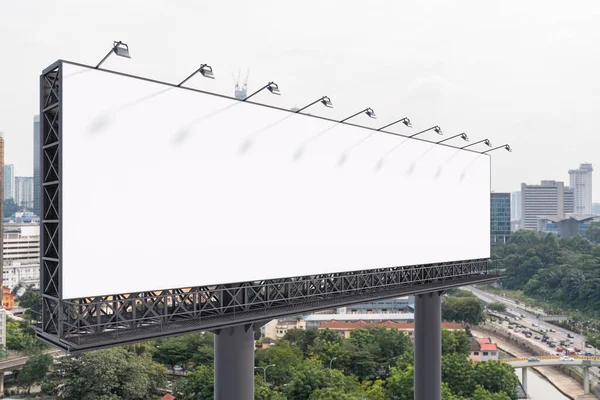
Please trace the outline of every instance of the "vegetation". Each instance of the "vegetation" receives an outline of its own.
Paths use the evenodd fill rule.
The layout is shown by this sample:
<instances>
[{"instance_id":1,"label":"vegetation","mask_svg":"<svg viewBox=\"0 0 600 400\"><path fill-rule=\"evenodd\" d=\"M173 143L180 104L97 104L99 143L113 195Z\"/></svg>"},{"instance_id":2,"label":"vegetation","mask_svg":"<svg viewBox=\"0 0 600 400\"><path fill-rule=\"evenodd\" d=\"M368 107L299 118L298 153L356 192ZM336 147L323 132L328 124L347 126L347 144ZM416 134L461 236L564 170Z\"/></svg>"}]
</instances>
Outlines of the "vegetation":
<instances>
[{"instance_id":1,"label":"vegetation","mask_svg":"<svg viewBox=\"0 0 600 400\"><path fill-rule=\"evenodd\" d=\"M487 305L487 308L492 311L498 312L502 312L506 311L507 308L505 303L497 302L492 302Z\"/></svg>"},{"instance_id":2,"label":"vegetation","mask_svg":"<svg viewBox=\"0 0 600 400\"><path fill-rule=\"evenodd\" d=\"M49 346L36 339L34 332L29 323L25 321L15 321L8 317L7 318L7 328L6 349L11 350L18 351L28 355L38 354L44 350L49 348Z\"/></svg>"},{"instance_id":3,"label":"vegetation","mask_svg":"<svg viewBox=\"0 0 600 400\"><path fill-rule=\"evenodd\" d=\"M467 296L469 297L457 297L451 296L445 298L442 304L442 318L447 321L452 321L463 322L471 324L477 324L485 320L484 312L484 308L482 302L475 297Z\"/></svg>"}]
</instances>

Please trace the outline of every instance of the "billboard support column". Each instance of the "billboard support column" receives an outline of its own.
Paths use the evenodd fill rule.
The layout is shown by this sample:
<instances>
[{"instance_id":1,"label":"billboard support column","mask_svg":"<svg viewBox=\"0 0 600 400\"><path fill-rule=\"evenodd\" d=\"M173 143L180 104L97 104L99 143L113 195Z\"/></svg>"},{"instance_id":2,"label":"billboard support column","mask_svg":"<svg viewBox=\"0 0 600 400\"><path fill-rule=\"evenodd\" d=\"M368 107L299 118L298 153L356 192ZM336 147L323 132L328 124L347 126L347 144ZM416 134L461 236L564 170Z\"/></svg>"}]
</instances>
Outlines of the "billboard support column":
<instances>
[{"instance_id":1,"label":"billboard support column","mask_svg":"<svg viewBox=\"0 0 600 400\"><path fill-rule=\"evenodd\" d=\"M214 360L214 399L217 400L254 400L254 334L251 323L247 325L241 325L216 331L214 338L215 349Z\"/></svg>"},{"instance_id":2,"label":"billboard support column","mask_svg":"<svg viewBox=\"0 0 600 400\"><path fill-rule=\"evenodd\" d=\"M415 344L414 367L414 400L441 400L441 296L442 292L431 292L415 296L415 321L414 338Z\"/></svg>"}]
</instances>

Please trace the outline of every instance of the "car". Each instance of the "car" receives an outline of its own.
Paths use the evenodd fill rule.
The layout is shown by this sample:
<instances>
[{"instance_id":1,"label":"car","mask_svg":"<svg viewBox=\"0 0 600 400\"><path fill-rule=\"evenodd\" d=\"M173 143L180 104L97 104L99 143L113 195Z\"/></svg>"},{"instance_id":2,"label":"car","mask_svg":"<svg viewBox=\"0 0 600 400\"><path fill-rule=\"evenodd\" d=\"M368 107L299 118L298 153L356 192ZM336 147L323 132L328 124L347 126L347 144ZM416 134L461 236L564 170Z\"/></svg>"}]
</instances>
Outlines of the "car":
<instances>
[{"instance_id":1,"label":"car","mask_svg":"<svg viewBox=\"0 0 600 400\"><path fill-rule=\"evenodd\" d=\"M556 346L557 345L553 343L549 343L548 346L552 348L555 348Z\"/></svg>"},{"instance_id":2,"label":"car","mask_svg":"<svg viewBox=\"0 0 600 400\"><path fill-rule=\"evenodd\" d=\"M516 332L518 333L522 331L521 330L520 328L516 328L515 331Z\"/></svg>"},{"instance_id":3,"label":"car","mask_svg":"<svg viewBox=\"0 0 600 400\"><path fill-rule=\"evenodd\" d=\"M549 328L549 332L556 332L556 330L552 328Z\"/></svg>"},{"instance_id":4,"label":"car","mask_svg":"<svg viewBox=\"0 0 600 400\"><path fill-rule=\"evenodd\" d=\"M578 353L581 352L581 349L576 347L574 347L574 351Z\"/></svg>"},{"instance_id":5,"label":"car","mask_svg":"<svg viewBox=\"0 0 600 400\"><path fill-rule=\"evenodd\" d=\"M588 343L586 341L585 346L587 348L592 348L592 346Z\"/></svg>"},{"instance_id":6,"label":"car","mask_svg":"<svg viewBox=\"0 0 600 400\"><path fill-rule=\"evenodd\" d=\"M574 337L571 333L567 333L567 338L574 338Z\"/></svg>"},{"instance_id":7,"label":"car","mask_svg":"<svg viewBox=\"0 0 600 400\"><path fill-rule=\"evenodd\" d=\"M574 344L574 339L569 339L569 343L572 344Z\"/></svg>"},{"instance_id":8,"label":"car","mask_svg":"<svg viewBox=\"0 0 600 400\"><path fill-rule=\"evenodd\" d=\"M528 360L528 362L539 362L540 360L535 357L529 357Z\"/></svg>"},{"instance_id":9,"label":"car","mask_svg":"<svg viewBox=\"0 0 600 400\"><path fill-rule=\"evenodd\" d=\"M541 336L537 335L536 336L535 334L534 339L539 340L541 339Z\"/></svg>"},{"instance_id":10,"label":"car","mask_svg":"<svg viewBox=\"0 0 600 400\"><path fill-rule=\"evenodd\" d=\"M514 328L511 324L510 326L509 324L508 329L514 329Z\"/></svg>"},{"instance_id":11,"label":"car","mask_svg":"<svg viewBox=\"0 0 600 400\"><path fill-rule=\"evenodd\" d=\"M533 323L532 326L534 327L538 327L538 324L537 323Z\"/></svg>"},{"instance_id":12,"label":"car","mask_svg":"<svg viewBox=\"0 0 600 400\"><path fill-rule=\"evenodd\" d=\"M562 361L574 361L574 359L568 356L561 356L560 359Z\"/></svg>"},{"instance_id":13,"label":"car","mask_svg":"<svg viewBox=\"0 0 600 400\"><path fill-rule=\"evenodd\" d=\"M562 347L558 347L557 346L556 351L561 352L563 352L564 349Z\"/></svg>"},{"instance_id":14,"label":"car","mask_svg":"<svg viewBox=\"0 0 600 400\"><path fill-rule=\"evenodd\" d=\"M585 355L586 356L590 356L594 355L590 352L585 352L584 356Z\"/></svg>"},{"instance_id":15,"label":"car","mask_svg":"<svg viewBox=\"0 0 600 400\"><path fill-rule=\"evenodd\" d=\"M526 318L524 314L521 314L521 318Z\"/></svg>"},{"instance_id":16,"label":"car","mask_svg":"<svg viewBox=\"0 0 600 400\"><path fill-rule=\"evenodd\" d=\"M541 341L543 342L547 342L547 340L548 338L544 336L545 337L542 337Z\"/></svg>"}]
</instances>

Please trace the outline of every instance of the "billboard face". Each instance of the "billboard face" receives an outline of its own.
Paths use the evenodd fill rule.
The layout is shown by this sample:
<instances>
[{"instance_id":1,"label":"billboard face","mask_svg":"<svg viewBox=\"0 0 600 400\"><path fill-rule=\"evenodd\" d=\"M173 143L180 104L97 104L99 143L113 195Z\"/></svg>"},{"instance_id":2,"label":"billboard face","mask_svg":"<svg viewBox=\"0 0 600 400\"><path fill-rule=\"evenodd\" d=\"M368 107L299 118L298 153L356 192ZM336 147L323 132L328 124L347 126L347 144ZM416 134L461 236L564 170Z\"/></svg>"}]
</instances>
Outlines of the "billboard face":
<instances>
[{"instance_id":1,"label":"billboard face","mask_svg":"<svg viewBox=\"0 0 600 400\"><path fill-rule=\"evenodd\" d=\"M489 258L490 163L489 156L374 131L368 129L145 80L63 63L62 112L62 226L62 295L64 299L228 283L419 264Z\"/></svg>"}]
</instances>

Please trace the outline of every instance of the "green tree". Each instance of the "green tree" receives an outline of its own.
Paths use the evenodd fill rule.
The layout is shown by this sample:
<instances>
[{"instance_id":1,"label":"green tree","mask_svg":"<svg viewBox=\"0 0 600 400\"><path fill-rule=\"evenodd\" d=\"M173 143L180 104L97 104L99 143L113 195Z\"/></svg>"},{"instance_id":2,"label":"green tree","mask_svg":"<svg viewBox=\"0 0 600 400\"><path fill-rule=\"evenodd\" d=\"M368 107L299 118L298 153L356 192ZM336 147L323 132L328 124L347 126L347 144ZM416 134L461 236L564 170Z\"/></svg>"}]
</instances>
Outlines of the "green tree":
<instances>
[{"instance_id":1,"label":"green tree","mask_svg":"<svg viewBox=\"0 0 600 400\"><path fill-rule=\"evenodd\" d=\"M188 360L190 360L191 356L188 352L188 347L183 336L160 340L157 343L153 358L157 362L166 365L169 369L174 370L176 366L184 366Z\"/></svg>"},{"instance_id":2,"label":"green tree","mask_svg":"<svg viewBox=\"0 0 600 400\"><path fill-rule=\"evenodd\" d=\"M173 391L175 397L188 400L212 400L214 395L214 371L212 366L203 365L199 365L194 370L187 373L185 377L181 378L176 384Z\"/></svg>"},{"instance_id":3,"label":"green tree","mask_svg":"<svg viewBox=\"0 0 600 400\"><path fill-rule=\"evenodd\" d=\"M492 302L487 305L487 307L488 309L496 312L503 312L507 310L506 304L499 302Z\"/></svg>"},{"instance_id":4,"label":"green tree","mask_svg":"<svg viewBox=\"0 0 600 400\"><path fill-rule=\"evenodd\" d=\"M502 392L496 393L492 393L486 390L482 386L478 386L475 390L473 395L472 400L511 400L511 397L507 394Z\"/></svg>"},{"instance_id":5,"label":"green tree","mask_svg":"<svg viewBox=\"0 0 600 400\"><path fill-rule=\"evenodd\" d=\"M470 355L470 339L467 335L465 331L455 330L457 331L451 331L444 329L442 331L442 355L455 354Z\"/></svg>"},{"instance_id":6,"label":"green tree","mask_svg":"<svg viewBox=\"0 0 600 400\"><path fill-rule=\"evenodd\" d=\"M593 243L598 243L600 240L600 222L595 221L589 224L589 226L585 236L587 239Z\"/></svg>"},{"instance_id":7,"label":"green tree","mask_svg":"<svg viewBox=\"0 0 600 400\"><path fill-rule=\"evenodd\" d=\"M286 400L281 393L277 391L271 386L264 384L263 377L259 375L255 375L254 384L254 400Z\"/></svg>"},{"instance_id":8,"label":"green tree","mask_svg":"<svg viewBox=\"0 0 600 400\"><path fill-rule=\"evenodd\" d=\"M457 396L453 394L453 393L449 387L444 381L442 384L442 400L462 400L462 397Z\"/></svg>"},{"instance_id":9,"label":"green tree","mask_svg":"<svg viewBox=\"0 0 600 400\"><path fill-rule=\"evenodd\" d=\"M67 356L56 359L42 385L42 390L47 394L54 395L64 400L96 399L109 400L115 399L132 400L147 400L154 399L163 392L166 382L166 371L164 366L154 363L148 355L140 356L123 348L110 349L85 353L79 356Z\"/></svg>"},{"instance_id":10,"label":"green tree","mask_svg":"<svg viewBox=\"0 0 600 400\"><path fill-rule=\"evenodd\" d=\"M29 395L31 386L41 382L44 378L53 360L52 356L45 354L39 354L30 357L17 376L17 384L20 388L24 388Z\"/></svg>"},{"instance_id":11,"label":"green tree","mask_svg":"<svg viewBox=\"0 0 600 400\"><path fill-rule=\"evenodd\" d=\"M457 353L443 355L442 361L442 381L447 384L454 394L461 396L470 396L474 390L474 385L472 381L473 363L466 355Z\"/></svg>"},{"instance_id":12,"label":"green tree","mask_svg":"<svg viewBox=\"0 0 600 400\"><path fill-rule=\"evenodd\" d=\"M346 394L351 394L356 393L358 385L356 381L351 377L347 377L339 370L323 368L322 361L315 359L305 359L302 363L294 372L293 376L290 382L285 386L284 393L288 400L303 400L310 399L312 394L320 389L330 388Z\"/></svg>"},{"instance_id":13,"label":"green tree","mask_svg":"<svg viewBox=\"0 0 600 400\"><path fill-rule=\"evenodd\" d=\"M301 363L303 358L303 354L299 347L290 345L290 343L284 340L279 340L276 345L270 347L265 349L260 349L255 352L255 363L257 366L264 367L268 365L276 365L267 369L267 381L277 386L281 386L289 381L293 372ZM262 369L255 372L262 374Z\"/></svg>"},{"instance_id":14,"label":"green tree","mask_svg":"<svg viewBox=\"0 0 600 400\"><path fill-rule=\"evenodd\" d=\"M459 321L474 324L478 324L484 320L483 305L480 299L468 297L461 298L451 297L444 298L442 305L442 319L449 321Z\"/></svg>"},{"instance_id":15,"label":"green tree","mask_svg":"<svg viewBox=\"0 0 600 400\"><path fill-rule=\"evenodd\" d=\"M518 380L513 368L509 365L495 361L489 361L476 364L473 370L472 379L474 384L479 385L483 388L493 393L501 392L507 394L510 399L516 400L516 387Z\"/></svg>"},{"instance_id":16,"label":"green tree","mask_svg":"<svg viewBox=\"0 0 600 400\"><path fill-rule=\"evenodd\" d=\"M358 390L365 400L387 400L387 393L385 387L385 380L379 380L371 381L367 380L362 382Z\"/></svg>"},{"instance_id":17,"label":"green tree","mask_svg":"<svg viewBox=\"0 0 600 400\"><path fill-rule=\"evenodd\" d=\"M391 369L389 378L386 381L386 386L388 394L388 398L391 400L412 400L414 397L414 369L412 366L408 366L405 370L401 370L395 367Z\"/></svg>"},{"instance_id":18,"label":"green tree","mask_svg":"<svg viewBox=\"0 0 600 400\"><path fill-rule=\"evenodd\" d=\"M7 317L7 329L6 347L8 350L12 350L22 352L28 355L37 354L49 347L36 338L33 330L27 321L15 321Z\"/></svg>"},{"instance_id":19,"label":"green tree","mask_svg":"<svg viewBox=\"0 0 600 400\"><path fill-rule=\"evenodd\" d=\"M395 364L398 357L402 355L412 347L409 337L405 333L395 329L387 329L382 327L380 328L375 328L370 330L374 341L377 345L377 351L375 355L375 361L378 363L380 368L390 366Z\"/></svg>"}]
</instances>

